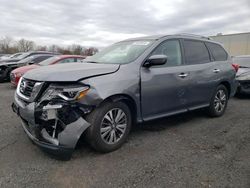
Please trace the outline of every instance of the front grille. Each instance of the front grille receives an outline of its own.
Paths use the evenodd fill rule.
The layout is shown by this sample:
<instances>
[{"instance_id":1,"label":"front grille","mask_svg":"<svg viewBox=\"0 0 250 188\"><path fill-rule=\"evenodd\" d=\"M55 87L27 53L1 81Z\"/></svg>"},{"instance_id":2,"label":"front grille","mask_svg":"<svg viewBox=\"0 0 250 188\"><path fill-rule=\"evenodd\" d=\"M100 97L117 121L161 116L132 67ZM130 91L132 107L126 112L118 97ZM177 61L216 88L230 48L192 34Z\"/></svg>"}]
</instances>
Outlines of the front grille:
<instances>
[{"instance_id":1,"label":"front grille","mask_svg":"<svg viewBox=\"0 0 250 188\"><path fill-rule=\"evenodd\" d=\"M24 95L26 97L31 97L32 92L36 82L31 80L25 79L23 78L21 81L19 89L20 93Z\"/></svg>"}]
</instances>

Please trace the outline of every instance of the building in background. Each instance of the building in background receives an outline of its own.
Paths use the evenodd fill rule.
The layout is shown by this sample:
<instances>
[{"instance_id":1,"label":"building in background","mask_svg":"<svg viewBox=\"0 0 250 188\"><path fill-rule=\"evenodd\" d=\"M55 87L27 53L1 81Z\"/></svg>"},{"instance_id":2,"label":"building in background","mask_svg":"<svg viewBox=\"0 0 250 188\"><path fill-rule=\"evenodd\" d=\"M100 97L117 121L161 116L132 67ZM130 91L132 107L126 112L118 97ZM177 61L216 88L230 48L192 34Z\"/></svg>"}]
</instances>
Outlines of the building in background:
<instances>
[{"instance_id":1,"label":"building in background","mask_svg":"<svg viewBox=\"0 0 250 188\"><path fill-rule=\"evenodd\" d=\"M227 51L229 52L229 54L233 56L238 55L250 55L250 32L246 32L248 33L229 34L225 35L221 34L217 34L216 36L211 36L211 38L218 42L222 43Z\"/></svg>"}]
</instances>

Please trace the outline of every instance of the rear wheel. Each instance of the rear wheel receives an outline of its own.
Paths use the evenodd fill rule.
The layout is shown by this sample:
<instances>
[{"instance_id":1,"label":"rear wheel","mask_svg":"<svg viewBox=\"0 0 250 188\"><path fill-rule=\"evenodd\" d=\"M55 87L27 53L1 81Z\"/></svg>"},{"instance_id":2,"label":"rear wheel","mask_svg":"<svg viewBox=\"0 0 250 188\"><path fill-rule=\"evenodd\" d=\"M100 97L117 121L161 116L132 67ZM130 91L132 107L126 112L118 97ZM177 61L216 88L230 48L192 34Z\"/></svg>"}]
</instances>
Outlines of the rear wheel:
<instances>
[{"instance_id":1,"label":"rear wheel","mask_svg":"<svg viewBox=\"0 0 250 188\"><path fill-rule=\"evenodd\" d=\"M210 105L208 109L208 114L213 117L218 117L223 115L226 109L228 101L229 95L228 97L228 92L227 88L223 85L219 85L216 90L210 102Z\"/></svg>"},{"instance_id":2,"label":"rear wheel","mask_svg":"<svg viewBox=\"0 0 250 188\"><path fill-rule=\"evenodd\" d=\"M127 138L131 128L132 120L130 111L128 107L125 103L121 102L116 102L114 103L110 102L104 104L95 110L90 114L86 118L91 125L86 132L86 136L87 140L94 149L101 152L108 152L113 151L119 148L125 142Z\"/></svg>"}]
</instances>

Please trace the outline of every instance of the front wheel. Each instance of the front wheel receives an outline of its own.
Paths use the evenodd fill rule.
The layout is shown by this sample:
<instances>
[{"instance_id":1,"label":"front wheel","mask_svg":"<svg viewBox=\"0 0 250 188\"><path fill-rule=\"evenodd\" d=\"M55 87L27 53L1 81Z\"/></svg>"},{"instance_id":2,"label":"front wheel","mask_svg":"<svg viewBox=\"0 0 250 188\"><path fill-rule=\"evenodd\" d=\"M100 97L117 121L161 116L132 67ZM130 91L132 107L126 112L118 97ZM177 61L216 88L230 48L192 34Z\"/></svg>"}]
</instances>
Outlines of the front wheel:
<instances>
[{"instance_id":1,"label":"front wheel","mask_svg":"<svg viewBox=\"0 0 250 188\"><path fill-rule=\"evenodd\" d=\"M119 148L126 140L131 129L132 119L130 110L126 104L122 102L109 102L102 105L96 109L90 114L86 118L91 125L86 131L86 139L95 150L102 152L110 152L115 150Z\"/></svg>"},{"instance_id":2,"label":"front wheel","mask_svg":"<svg viewBox=\"0 0 250 188\"><path fill-rule=\"evenodd\" d=\"M228 97L228 92L227 88L223 85L219 85L216 90L210 102L210 105L208 109L208 114L212 117L219 117L223 115L226 109L228 101L229 95Z\"/></svg>"}]
</instances>

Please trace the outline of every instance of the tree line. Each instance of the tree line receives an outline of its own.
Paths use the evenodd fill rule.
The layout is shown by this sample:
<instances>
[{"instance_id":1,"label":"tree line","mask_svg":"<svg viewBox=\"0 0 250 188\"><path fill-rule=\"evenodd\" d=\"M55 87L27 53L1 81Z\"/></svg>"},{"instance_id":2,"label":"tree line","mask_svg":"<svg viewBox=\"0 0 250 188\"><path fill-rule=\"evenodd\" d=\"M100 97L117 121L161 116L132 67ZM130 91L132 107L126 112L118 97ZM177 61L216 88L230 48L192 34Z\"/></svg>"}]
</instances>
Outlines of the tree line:
<instances>
[{"instance_id":1,"label":"tree line","mask_svg":"<svg viewBox=\"0 0 250 188\"><path fill-rule=\"evenodd\" d=\"M38 45L33 41L24 39L16 40L8 36L6 36L0 38L0 53L7 54L11 54L19 52L26 52L34 50L39 51L46 51L57 52L63 54L85 55L90 56L88 55L93 55L98 52L98 49L94 47L84 47L78 44L73 44L66 47L61 46L53 44L54 45L50 45L44 46Z\"/></svg>"}]
</instances>

